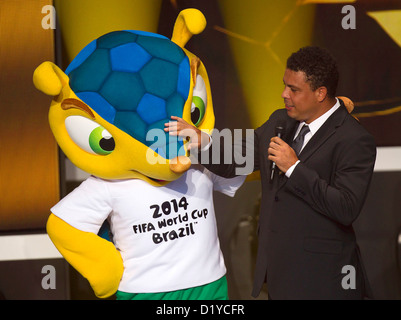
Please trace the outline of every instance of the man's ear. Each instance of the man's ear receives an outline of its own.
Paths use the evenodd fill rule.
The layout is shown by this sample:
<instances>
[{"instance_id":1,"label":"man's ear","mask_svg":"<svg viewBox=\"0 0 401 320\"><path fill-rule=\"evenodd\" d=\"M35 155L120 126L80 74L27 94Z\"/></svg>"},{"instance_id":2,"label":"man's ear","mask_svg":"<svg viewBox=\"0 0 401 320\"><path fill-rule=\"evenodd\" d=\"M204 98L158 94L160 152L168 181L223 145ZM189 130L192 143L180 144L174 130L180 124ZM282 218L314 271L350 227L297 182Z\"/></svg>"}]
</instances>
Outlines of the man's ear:
<instances>
[{"instance_id":1,"label":"man's ear","mask_svg":"<svg viewBox=\"0 0 401 320\"><path fill-rule=\"evenodd\" d=\"M322 86L317 89L316 89L315 93L317 98L319 102L321 102L325 100L327 96L327 88L323 86Z\"/></svg>"},{"instance_id":2,"label":"man's ear","mask_svg":"<svg viewBox=\"0 0 401 320\"><path fill-rule=\"evenodd\" d=\"M69 79L67 75L57 66L53 62L46 61L39 65L35 70L33 76L33 82L36 88L46 94L51 96L55 96L61 93L63 87L69 83Z\"/></svg>"}]
</instances>

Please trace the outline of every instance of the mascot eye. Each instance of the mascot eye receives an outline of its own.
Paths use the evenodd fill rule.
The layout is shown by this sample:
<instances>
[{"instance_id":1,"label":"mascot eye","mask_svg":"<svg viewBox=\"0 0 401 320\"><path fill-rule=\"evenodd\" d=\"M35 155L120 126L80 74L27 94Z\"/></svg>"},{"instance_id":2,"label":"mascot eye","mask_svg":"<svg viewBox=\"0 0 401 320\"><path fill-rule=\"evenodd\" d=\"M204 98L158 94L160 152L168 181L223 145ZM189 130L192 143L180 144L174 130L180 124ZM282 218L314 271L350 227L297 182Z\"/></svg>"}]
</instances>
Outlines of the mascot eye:
<instances>
[{"instance_id":1,"label":"mascot eye","mask_svg":"<svg viewBox=\"0 0 401 320\"><path fill-rule=\"evenodd\" d=\"M102 155L108 155L114 150L115 146L115 142L112 136L105 128L101 126L97 123L87 118L80 116L70 116L65 119L65 125L68 133L71 138L79 147L88 152L93 154Z\"/></svg>"},{"instance_id":2,"label":"mascot eye","mask_svg":"<svg viewBox=\"0 0 401 320\"><path fill-rule=\"evenodd\" d=\"M195 126L199 126L199 125L203 119L206 111L207 103L207 94L206 87L205 83L203 79L200 75L197 75L196 85L195 86L193 90L193 98L191 108L191 120Z\"/></svg>"},{"instance_id":3,"label":"mascot eye","mask_svg":"<svg viewBox=\"0 0 401 320\"><path fill-rule=\"evenodd\" d=\"M99 126L96 128L90 133L89 138L89 144L92 150L97 154L101 155L105 155L109 154L113 151L115 147L115 143L113 138L109 132L101 126Z\"/></svg>"}]
</instances>

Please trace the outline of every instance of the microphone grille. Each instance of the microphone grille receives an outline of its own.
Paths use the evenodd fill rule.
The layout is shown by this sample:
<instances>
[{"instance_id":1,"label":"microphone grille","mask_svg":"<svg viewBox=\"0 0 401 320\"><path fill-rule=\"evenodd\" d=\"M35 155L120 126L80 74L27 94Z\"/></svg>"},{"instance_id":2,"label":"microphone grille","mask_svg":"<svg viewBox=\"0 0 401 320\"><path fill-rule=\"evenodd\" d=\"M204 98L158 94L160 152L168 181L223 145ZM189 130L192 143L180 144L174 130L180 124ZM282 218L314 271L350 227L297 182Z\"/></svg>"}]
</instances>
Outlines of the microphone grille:
<instances>
[{"instance_id":1,"label":"microphone grille","mask_svg":"<svg viewBox=\"0 0 401 320\"><path fill-rule=\"evenodd\" d=\"M276 133L276 135L281 134L281 135L284 134L286 125L286 121L283 119L279 119L276 124L276 129L275 127Z\"/></svg>"}]
</instances>

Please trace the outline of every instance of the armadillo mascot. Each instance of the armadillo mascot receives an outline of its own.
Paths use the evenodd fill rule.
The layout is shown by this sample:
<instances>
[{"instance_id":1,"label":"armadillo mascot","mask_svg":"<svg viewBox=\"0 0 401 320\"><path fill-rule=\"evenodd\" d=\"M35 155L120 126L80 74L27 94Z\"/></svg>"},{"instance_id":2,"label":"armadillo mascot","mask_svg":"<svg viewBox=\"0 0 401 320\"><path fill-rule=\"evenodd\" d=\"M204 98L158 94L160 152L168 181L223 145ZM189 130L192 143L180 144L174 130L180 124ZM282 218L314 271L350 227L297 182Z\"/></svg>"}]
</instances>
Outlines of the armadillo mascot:
<instances>
[{"instance_id":1,"label":"armadillo mascot","mask_svg":"<svg viewBox=\"0 0 401 320\"><path fill-rule=\"evenodd\" d=\"M213 203L213 189L232 196L244 181L242 177L223 179L213 174L200 165L190 163L186 147L187 141L171 136L163 129L172 116L179 117L203 131L212 130L215 124L210 85L205 67L199 58L184 48L189 38L204 31L206 20L202 13L195 9L185 9L177 18L171 40L161 35L142 31L127 30L108 33L89 43L74 59L64 72L51 62L44 62L35 70L33 78L36 88L53 97L49 113L50 126L60 148L74 165L89 173L90 177L53 207L47 225L47 231L54 244L69 263L87 279L98 297L105 298L115 294L118 299L227 299L226 270L218 239ZM99 230L106 220L109 224L112 240L99 236Z\"/></svg>"}]
</instances>

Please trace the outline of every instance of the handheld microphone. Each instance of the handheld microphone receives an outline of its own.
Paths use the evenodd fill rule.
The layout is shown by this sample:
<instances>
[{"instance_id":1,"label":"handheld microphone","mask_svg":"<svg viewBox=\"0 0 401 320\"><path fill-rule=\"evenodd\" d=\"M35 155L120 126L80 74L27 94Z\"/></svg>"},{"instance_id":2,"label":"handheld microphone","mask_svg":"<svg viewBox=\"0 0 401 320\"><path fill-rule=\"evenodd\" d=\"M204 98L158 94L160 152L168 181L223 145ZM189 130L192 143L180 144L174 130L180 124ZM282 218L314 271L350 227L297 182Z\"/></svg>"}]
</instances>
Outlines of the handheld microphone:
<instances>
[{"instance_id":1,"label":"handheld microphone","mask_svg":"<svg viewBox=\"0 0 401 320\"><path fill-rule=\"evenodd\" d=\"M275 135L281 139L285 132L285 121L283 120L278 120L275 129ZM273 180L276 168L276 163L274 162L272 162L271 172L270 181L272 182Z\"/></svg>"}]
</instances>

